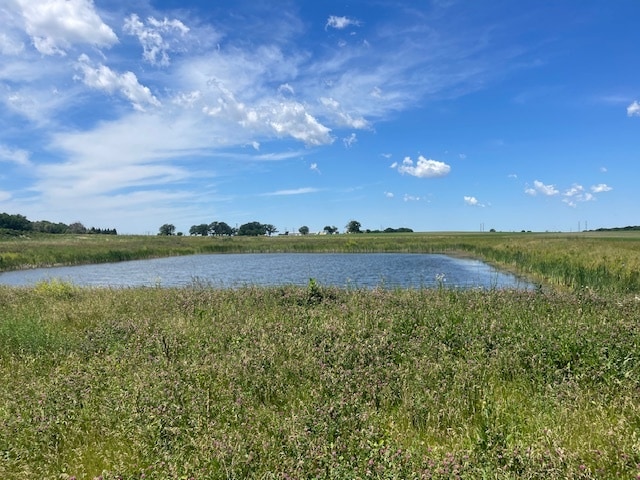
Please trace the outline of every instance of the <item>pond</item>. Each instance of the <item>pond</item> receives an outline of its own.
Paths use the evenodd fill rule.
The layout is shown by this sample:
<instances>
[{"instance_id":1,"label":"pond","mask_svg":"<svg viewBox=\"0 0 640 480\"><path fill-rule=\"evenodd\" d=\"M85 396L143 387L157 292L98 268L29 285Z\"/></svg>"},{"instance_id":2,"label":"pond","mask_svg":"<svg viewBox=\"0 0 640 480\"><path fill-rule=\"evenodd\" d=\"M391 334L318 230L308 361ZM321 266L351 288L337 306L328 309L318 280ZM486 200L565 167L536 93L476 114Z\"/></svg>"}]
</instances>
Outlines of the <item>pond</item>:
<instances>
[{"instance_id":1,"label":"pond","mask_svg":"<svg viewBox=\"0 0 640 480\"><path fill-rule=\"evenodd\" d=\"M288 254L279 253L275 254L206 254L100 264L32 269L0 273L0 285L26 286L55 279L81 286L102 287L134 287L138 286L171 287L191 285L195 283L222 288L234 288L247 286L306 285L312 277L321 285L358 288L417 288L445 286L449 288L507 288L530 289L533 285L512 275L501 272L478 260L457 258L436 254L418 254L374 253L348 254L306 253Z\"/></svg>"}]
</instances>

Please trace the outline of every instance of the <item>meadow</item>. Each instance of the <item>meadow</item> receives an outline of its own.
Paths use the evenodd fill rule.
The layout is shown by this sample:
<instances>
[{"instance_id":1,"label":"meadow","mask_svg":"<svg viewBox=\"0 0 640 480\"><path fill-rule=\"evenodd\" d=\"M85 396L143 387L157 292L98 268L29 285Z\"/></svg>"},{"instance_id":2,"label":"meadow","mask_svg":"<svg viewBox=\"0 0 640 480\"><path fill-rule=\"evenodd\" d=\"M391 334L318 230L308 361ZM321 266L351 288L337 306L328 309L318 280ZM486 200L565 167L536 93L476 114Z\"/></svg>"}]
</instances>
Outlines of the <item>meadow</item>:
<instances>
[{"instance_id":1,"label":"meadow","mask_svg":"<svg viewBox=\"0 0 640 480\"><path fill-rule=\"evenodd\" d=\"M485 234L425 234L239 239L133 237L101 240L68 237L0 241L1 258L24 265L71 263L95 259L110 252L151 252L156 256L221 251L430 251L478 256L533 278L542 286L535 291L426 289L413 290L339 289L311 282L305 287L218 289L195 283L184 288L89 289L54 281L27 288L0 287L0 477L57 479L360 478L640 478L640 299L637 278L640 238L631 234Z\"/></svg>"}]
</instances>

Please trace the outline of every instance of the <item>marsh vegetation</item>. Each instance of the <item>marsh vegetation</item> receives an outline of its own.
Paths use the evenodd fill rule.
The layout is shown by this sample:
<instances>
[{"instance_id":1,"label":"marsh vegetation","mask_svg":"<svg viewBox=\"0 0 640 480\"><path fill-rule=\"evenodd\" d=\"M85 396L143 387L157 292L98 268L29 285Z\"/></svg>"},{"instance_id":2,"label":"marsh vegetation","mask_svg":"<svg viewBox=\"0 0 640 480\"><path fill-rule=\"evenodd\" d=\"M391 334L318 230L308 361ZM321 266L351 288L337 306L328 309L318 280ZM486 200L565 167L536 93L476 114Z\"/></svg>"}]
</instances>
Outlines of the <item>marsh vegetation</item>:
<instances>
[{"instance_id":1,"label":"marsh vegetation","mask_svg":"<svg viewBox=\"0 0 640 480\"><path fill-rule=\"evenodd\" d=\"M635 478L640 472L640 340L638 287L633 272L638 270L638 236L456 235L398 235L394 241L373 236L290 239L270 238L215 243L210 239L150 239L118 237L64 240L77 247L43 246L49 239L0 242L1 254L29 260L23 264L66 263L60 252L76 253L75 262L92 261L88 253L153 251L155 255L197 253L214 246L232 251L288 250L466 252L532 275L545 286L535 291L424 289L337 289L311 281L305 286L217 289L196 284L180 288L82 288L55 280L27 288L0 287L0 478L154 479L211 478Z\"/></svg>"}]
</instances>

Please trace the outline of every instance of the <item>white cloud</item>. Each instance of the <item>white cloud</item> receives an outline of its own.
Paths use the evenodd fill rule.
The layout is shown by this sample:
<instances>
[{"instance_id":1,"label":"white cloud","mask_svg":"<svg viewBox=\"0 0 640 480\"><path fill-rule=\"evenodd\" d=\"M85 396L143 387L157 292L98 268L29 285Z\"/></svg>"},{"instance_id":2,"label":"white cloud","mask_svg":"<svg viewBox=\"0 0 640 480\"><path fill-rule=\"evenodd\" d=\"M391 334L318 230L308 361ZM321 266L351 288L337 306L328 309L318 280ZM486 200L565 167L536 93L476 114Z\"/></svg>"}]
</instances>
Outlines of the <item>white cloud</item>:
<instances>
[{"instance_id":1,"label":"white cloud","mask_svg":"<svg viewBox=\"0 0 640 480\"><path fill-rule=\"evenodd\" d=\"M354 19L344 16L336 16L333 15L329 16L326 24L325 29L329 27L337 29L342 29L346 28L351 25L358 26L360 25L360 22Z\"/></svg>"},{"instance_id":2,"label":"white cloud","mask_svg":"<svg viewBox=\"0 0 640 480\"><path fill-rule=\"evenodd\" d=\"M384 192L385 197L388 198L394 198L394 194L391 192Z\"/></svg>"},{"instance_id":3,"label":"white cloud","mask_svg":"<svg viewBox=\"0 0 640 480\"><path fill-rule=\"evenodd\" d=\"M569 197L570 197L582 195L584 191L584 187L580 185L575 184L562 195Z\"/></svg>"},{"instance_id":4,"label":"white cloud","mask_svg":"<svg viewBox=\"0 0 640 480\"><path fill-rule=\"evenodd\" d=\"M407 156L400 165L395 162L391 165L391 168L397 169L400 174L408 174L420 178L433 178L445 176L449 174L451 167L446 163L426 158L420 154L416 163Z\"/></svg>"},{"instance_id":5,"label":"white cloud","mask_svg":"<svg viewBox=\"0 0 640 480\"><path fill-rule=\"evenodd\" d=\"M169 20L165 18L161 22L153 17L148 17L146 26L136 14L132 14L125 20L124 27L124 31L132 35L137 36L143 48L143 58L153 65L168 66L170 63L169 51L173 45L178 41L175 37L176 33L183 37L191 30L178 19Z\"/></svg>"},{"instance_id":6,"label":"white cloud","mask_svg":"<svg viewBox=\"0 0 640 480\"><path fill-rule=\"evenodd\" d=\"M355 133L352 133L349 137L343 138L344 147L349 148L354 144L357 142L357 137Z\"/></svg>"},{"instance_id":7,"label":"white cloud","mask_svg":"<svg viewBox=\"0 0 640 480\"><path fill-rule=\"evenodd\" d=\"M602 184L598 184L591 187L591 191L594 193L599 193L611 191L613 188L609 186L606 184L600 183Z\"/></svg>"},{"instance_id":8,"label":"white cloud","mask_svg":"<svg viewBox=\"0 0 640 480\"><path fill-rule=\"evenodd\" d=\"M0 190L0 201L7 201L11 199L12 198L12 194L11 193L6 191Z\"/></svg>"},{"instance_id":9,"label":"white cloud","mask_svg":"<svg viewBox=\"0 0 640 480\"><path fill-rule=\"evenodd\" d=\"M540 194L547 196L553 196L558 194L559 192L554 185L546 185L539 181L535 179L533 188L529 187L525 189L525 193L534 196Z\"/></svg>"},{"instance_id":10,"label":"white cloud","mask_svg":"<svg viewBox=\"0 0 640 480\"><path fill-rule=\"evenodd\" d=\"M310 168L310 170L317 173L321 173L320 168L319 170L318 164L314 162L315 163L311 163Z\"/></svg>"},{"instance_id":11,"label":"white cloud","mask_svg":"<svg viewBox=\"0 0 640 480\"><path fill-rule=\"evenodd\" d=\"M476 197L472 196L464 196L464 201L466 205L473 206L484 207L484 205L480 203L479 202Z\"/></svg>"},{"instance_id":12,"label":"white cloud","mask_svg":"<svg viewBox=\"0 0 640 480\"><path fill-rule=\"evenodd\" d=\"M308 187L303 187L305 188L278 190L278 191L262 194L265 196L286 196L313 193L320 191L316 188Z\"/></svg>"},{"instance_id":13,"label":"white cloud","mask_svg":"<svg viewBox=\"0 0 640 480\"><path fill-rule=\"evenodd\" d=\"M320 101L323 106L326 107L328 115L332 116L336 120L338 124L358 129L362 129L369 128L369 124L363 117L359 116L354 117L343 109L338 101L332 98L322 97L321 96Z\"/></svg>"},{"instance_id":14,"label":"white cloud","mask_svg":"<svg viewBox=\"0 0 640 480\"><path fill-rule=\"evenodd\" d=\"M101 64L94 67L91 63L89 57L84 54L79 57L77 64L77 68L81 70L83 74L82 82L90 87L110 93L117 91L131 102L134 108L140 111L144 111L146 106L160 106L161 104L151 92L149 88L140 84L136 76L133 72L127 72L120 74L113 71L108 67Z\"/></svg>"},{"instance_id":15,"label":"white cloud","mask_svg":"<svg viewBox=\"0 0 640 480\"><path fill-rule=\"evenodd\" d=\"M5 33L0 33L0 54L5 55L17 55L21 53L24 49L24 43L17 39L11 37Z\"/></svg>"},{"instance_id":16,"label":"white cloud","mask_svg":"<svg viewBox=\"0 0 640 480\"><path fill-rule=\"evenodd\" d=\"M19 149L13 149L5 145L0 144L0 162L7 162L12 163L23 166L26 166L30 165L29 153L27 151Z\"/></svg>"},{"instance_id":17,"label":"white cloud","mask_svg":"<svg viewBox=\"0 0 640 480\"><path fill-rule=\"evenodd\" d=\"M268 123L275 132L279 135L288 135L309 145L320 145L332 143L333 140L329 134L331 130L323 125L315 118L307 112L305 108L302 104L295 102L287 102L273 105L268 114Z\"/></svg>"},{"instance_id":18,"label":"white cloud","mask_svg":"<svg viewBox=\"0 0 640 480\"><path fill-rule=\"evenodd\" d=\"M637 102L639 101L635 101L627 107L627 115L631 117L632 116L640 116L640 103Z\"/></svg>"},{"instance_id":19,"label":"white cloud","mask_svg":"<svg viewBox=\"0 0 640 480\"><path fill-rule=\"evenodd\" d=\"M411 194L405 194L403 197L404 202L417 201L423 200L423 198L419 196L409 195Z\"/></svg>"},{"instance_id":20,"label":"white cloud","mask_svg":"<svg viewBox=\"0 0 640 480\"><path fill-rule=\"evenodd\" d=\"M100 47L108 47L118 42L118 38L111 28L103 22L96 11L92 0L16 0L21 8L26 30L32 39L34 45L39 52L45 55L66 55L66 50L70 49L75 43L88 44Z\"/></svg>"},{"instance_id":21,"label":"white cloud","mask_svg":"<svg viewBox=\"0 0 640 480\"><path fill-rule=\"evenodd\" d=\"M282 84L278 87L278 92L282 94L294 95L295 93L294 89L290 84L286 83Z\"/></svg>"}]
</instances>

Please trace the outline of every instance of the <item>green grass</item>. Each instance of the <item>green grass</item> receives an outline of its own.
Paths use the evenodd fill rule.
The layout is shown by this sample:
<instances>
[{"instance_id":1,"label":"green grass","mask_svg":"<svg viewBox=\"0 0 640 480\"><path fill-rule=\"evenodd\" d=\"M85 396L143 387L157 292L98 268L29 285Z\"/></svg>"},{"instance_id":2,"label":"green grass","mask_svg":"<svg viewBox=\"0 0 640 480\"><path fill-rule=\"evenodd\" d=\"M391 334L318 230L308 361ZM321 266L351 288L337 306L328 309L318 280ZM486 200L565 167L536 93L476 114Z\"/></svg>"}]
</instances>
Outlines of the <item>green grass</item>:
<instances>
[{"instance_id":1,"label":"green grass","mask_svg":"<svg viewBox=\"0 0 640 480\"><path fill-rule=\"evenodd\" d=\"M636 273L640 268L638 234L433 234L277 238L43 237L0 241L3 268L210 252L363 251L441 252L476 256L544 283L547 287L532 291L335 289L310 281L307 287L216 289L197 284L183 288L89 289L53 280L28 288L0 287L0 478L84 479L321 478L492 478L636 478L640 476L640 303Z\"/></svg>"},{"instance_id":2,"label":"green grass","mask_svg":"<svg viewBox=\"0 0 640 480\"><path fill-rule=\"evenodd\" d=\"M550 292L418 290L339 290L311 283L307 288L294 287L218 290L196 286L178 289L84 289L62 284L41 284L33 288L0 288L0 477L5 478L157 478L633 478L640 473L640 357L639 303L634 297Z\"/></svg>"}]
</instances>

